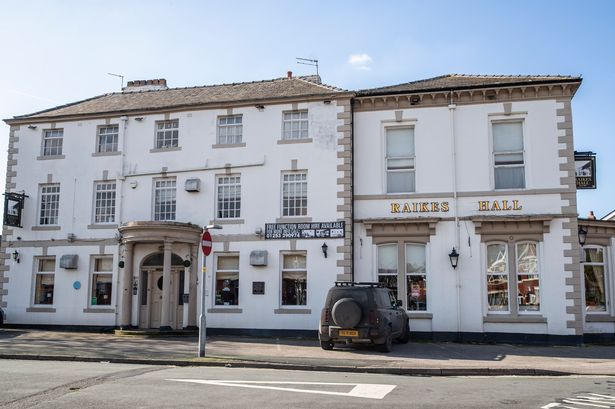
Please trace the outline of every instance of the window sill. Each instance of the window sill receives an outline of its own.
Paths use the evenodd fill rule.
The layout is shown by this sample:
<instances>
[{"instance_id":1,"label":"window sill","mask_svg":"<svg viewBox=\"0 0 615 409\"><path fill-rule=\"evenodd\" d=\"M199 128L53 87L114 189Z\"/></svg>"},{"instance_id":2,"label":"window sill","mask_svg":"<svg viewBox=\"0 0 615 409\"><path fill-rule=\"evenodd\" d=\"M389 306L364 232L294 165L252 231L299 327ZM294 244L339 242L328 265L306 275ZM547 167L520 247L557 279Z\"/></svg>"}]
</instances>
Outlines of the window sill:
<instances>
[{"instance_id":1,"label":"window sill","mask_svg":"<svg viewBox=\"0 0 615 409\"><path fill-rule=\"evenodd\" d=\"M63 155L51 155L41 156L37 156L36 160L47 160L64 159L65 157L65 155L61 154Z\"/></svg>"},{"instance_id":2,"label":"window sill","mask_svg":"<svg viewBox=\"0 0 615 409\"><path fill-rule=\"evenodd\" d=\"M119 225L115 224L91 224L87 226L87 229L117 229Z\"/></svg>"},{"instance_id":3,"label":"window sill","mask_svg":"<svg viewBox=\"0 0 615 409\"><path fill-rule=\"evenodd\" d=\"M585 319L586 322L615 322L615 316L608 315L604 314L586 314Z\"/></svg>"},{"instance_id":4,"label":"window sill","mask_svg":"<svg viewBox=\"0 0 615 409\"><path fill-rule=\"evenodd\" d=\"M163 148L156 148L150 149L149 153L156 153L167 152L176 151L180 151L183 149L180 147L167 147Z\"/></svg>"},{"instance_id":5,"label":"window sill","mask_svg":"<svg viewBox=\"0 0 615 409\"><path fill-rule=\"evenodd\" d=\"M301 314L305 315L312 314L311 309L303 309L305 308L300 309L286 308L282 308L280 309L274 309L274 314L284 314L297 315Z\"/></svg>"},{"instance_id":6,"label":"window sill","mask_svg":"<svg viewBox=\"0 0 615 409\"><path fill-rule=\"evenodd\" d=\"M244 142L240 143L232 144L214 144L212 145L212 149L216 149L233 148L246 147L246 143Z\"/></svg>"},{"instance_id":7,"label":"window sill","mask_svg":"<svg viewBox=\"0 0 615 409\"><path fill-rule=\"evenodd\" d=\"M407 314L410 319L431 319L433 318L433 314L428 312L423 312L407 311Z\"/></svg>"},{"instance_id":8,"label":"window sill","mask_svg":"<svg viewBox=\"0 0 615 409\"><path fill-rule=\"evenodd\" d=\"M210 221L210 224L231 225L234 224L243 224L245 223L244 219L215 219Z\"/></svg>"},{"instance_id":9,"label":"window sill","mask_svg":"<svg viewBox=\"0 0 615 409\"><path fill-rule=\"evenodd\" d=\"M310 138L303 138L301 139L282 139L277 141L277 144L282 144L280 145L287 144L295 144L308 143L312 143L314 139Z\"/></svg>"},{"instance_id":10,"label":"window sill","mask_svg":"<svg viewBox=\"0 0 615 409\"><path fill-rule=\"evenodd\" d=\"M28 307L30 308L26 308L26 312L39 313L55 313L56 311L56 309L52 307Z\"/></svg>"},{"instance_id":11,"label":"window sill","mask_svg":"<svg viewBox=\"0 0 615 409\"><path fill-rule=\"evenodd\" d=\"M276 218L276 223L307 223L312 222L312 217L283 217L279 218Z\"/></svg>"},{"instance_id":12,"label":"window sill","mask_svg":"<svg viewBox=\"0 0 615 409\"><path fill-rule=\"evenodd\" d=\"M36 231L46 231L61 230L61 226L32 226L31 230Z\"/></svg>"},{"instance_id":13,"label":"window sill","mask_svg":"<svg viewBox=\"0 0 615 409\"><path fill-rule=\"evenodd\" d=\"M115 309L113 308L84 308L83 311L85 313L115 313Z\"/></svg>"},{"instance_id":14,"label":"window sill","mask_svg":"<svg viewBox=\"0 0 615 409\"><path fill-rule=\"evenodd\" d=\"M237 307L232 308L216 307L217 308L212 308L207 310L207 313L229 313L238 314L242 313L243 310L240 308L235 308Z\"/></svg>"},{"instance_id":15,"label":"window sill","mask_svg":"<svg viewBox=\"0 0 615 409\"><path fill-rule=\"evenodd\" d=\"M519 315L515 316L509 315L488 315L483 318L483 322L486 323L534 323L547 324L547 318L540 315Z\"/></svg>"},{"instance_id":16,"label":"window sill","mask_svg":"<svg viewBox=\"0 0 615 409\"><path fill-rule=\"evenodd\" d=\"M117 156L121 155L121 152L117 151L114 151L110 152L98 152L92 153L91 157L98 157L113 156Z\"/></svg>"}]
</instances>

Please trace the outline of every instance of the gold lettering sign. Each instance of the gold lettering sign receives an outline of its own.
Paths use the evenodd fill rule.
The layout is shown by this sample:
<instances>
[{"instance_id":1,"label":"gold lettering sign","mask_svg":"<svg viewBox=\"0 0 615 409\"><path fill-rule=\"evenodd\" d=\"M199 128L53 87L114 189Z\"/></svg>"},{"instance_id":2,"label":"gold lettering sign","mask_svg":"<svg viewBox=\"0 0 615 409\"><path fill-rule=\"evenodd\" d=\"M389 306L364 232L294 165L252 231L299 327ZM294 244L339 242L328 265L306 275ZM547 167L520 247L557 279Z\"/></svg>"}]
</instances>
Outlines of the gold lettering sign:
<instances>
[{"instance_id":1,"label":"gold lettering sign","mask_svg":"<svg viewBox=\"0 0 615 409\"><path fill-rule=\"evenodd\" d=\"M400 203L394 202L389 205L391 206L390 213L415 213L438 212L449 212L449 202L408 202Z\"/></svg>"},{"instance_id":2,"label":"gold lettering sign","mask_svg":"<svg viewBox=\"0 0 615 409\"><path fill-rule=\"evenodd\" d=\"M478 201L478 211L519 211L523 209L523 205L520 205L519 200L511 200L513 201L505 200L496 200L492 201L488 200Z\"/></svg>"}]
</instances>

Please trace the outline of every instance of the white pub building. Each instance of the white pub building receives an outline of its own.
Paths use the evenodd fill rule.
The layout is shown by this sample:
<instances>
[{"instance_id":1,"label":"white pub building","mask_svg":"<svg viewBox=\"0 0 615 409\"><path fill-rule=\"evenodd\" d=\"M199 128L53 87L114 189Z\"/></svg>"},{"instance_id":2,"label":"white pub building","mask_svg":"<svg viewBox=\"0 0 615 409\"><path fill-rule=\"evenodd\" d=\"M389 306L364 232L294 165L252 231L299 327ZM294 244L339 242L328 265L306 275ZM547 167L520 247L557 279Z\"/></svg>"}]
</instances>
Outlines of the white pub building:
<instances>
[{"instance_id":1,"label":"white pub building","mask_svg":"<svg viewBox=\"0 0 615 409\"><path fill-rule=\"evenodd\" d=\"M178 330L196 327L203 279L208 327L213 333L258 334L315 334L326 291L336 281L380 281L395 290L407 311L413 336L426 339L566 343L611 339L615 336L614 221L577 220L571 101L582 80L574 76L478 76L450 75L383 88L350 92L322 84L318 76L298 77L288 76L270 81L168 89L165 80L131 81L123 91L4 120L11 126L3 235L4 264L0 269L0 302L8 324ZM214 246L203 278L200 239L205 225L222 227L211 231Z\"/></svg>"}]
</instances>

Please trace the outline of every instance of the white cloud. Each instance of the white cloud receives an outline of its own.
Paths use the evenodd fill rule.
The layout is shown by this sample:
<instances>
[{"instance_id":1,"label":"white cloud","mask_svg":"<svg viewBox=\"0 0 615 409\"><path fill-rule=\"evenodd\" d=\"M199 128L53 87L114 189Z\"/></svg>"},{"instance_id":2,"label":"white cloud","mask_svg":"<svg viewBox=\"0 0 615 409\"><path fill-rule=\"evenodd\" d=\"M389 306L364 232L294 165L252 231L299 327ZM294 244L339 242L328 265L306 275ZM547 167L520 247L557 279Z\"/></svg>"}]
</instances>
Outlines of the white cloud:
<instances>
[{"instance_id":1,"label":"white cloud","mask_svg":"<svg viewBox=\"0 0 615 409\"><path fill-rule=\"evenodd\" d=\"M354 68L360 70L371 70L371 65L373 60L366 52L361 54L352 54L349 58L348 63Z\"/></svg>"}]
</instances>

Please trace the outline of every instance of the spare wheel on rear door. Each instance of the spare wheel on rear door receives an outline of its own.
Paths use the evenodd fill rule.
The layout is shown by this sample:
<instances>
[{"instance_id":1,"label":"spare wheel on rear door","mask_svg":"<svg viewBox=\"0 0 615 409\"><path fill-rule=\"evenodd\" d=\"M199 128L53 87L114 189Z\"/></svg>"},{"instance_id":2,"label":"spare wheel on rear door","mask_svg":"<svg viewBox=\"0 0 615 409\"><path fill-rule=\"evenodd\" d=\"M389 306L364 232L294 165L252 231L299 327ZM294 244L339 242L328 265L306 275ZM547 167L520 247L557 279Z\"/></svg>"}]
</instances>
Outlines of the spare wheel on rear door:
<instances>
[{"instance_id":1,"label":"spare wheel on rear door","mask_svg":"<svg viewBox=\"0 0 615 409\"><path fill-rule=\"evenodd\" d=\"M362 315L362 310L360 305L356 301L351 298L342 298L335 303L332 309L332 317L334 322L339 326L345 328L351 328L356 326L361 321Z\"/></svg>"}]
</instances>

